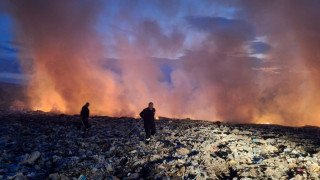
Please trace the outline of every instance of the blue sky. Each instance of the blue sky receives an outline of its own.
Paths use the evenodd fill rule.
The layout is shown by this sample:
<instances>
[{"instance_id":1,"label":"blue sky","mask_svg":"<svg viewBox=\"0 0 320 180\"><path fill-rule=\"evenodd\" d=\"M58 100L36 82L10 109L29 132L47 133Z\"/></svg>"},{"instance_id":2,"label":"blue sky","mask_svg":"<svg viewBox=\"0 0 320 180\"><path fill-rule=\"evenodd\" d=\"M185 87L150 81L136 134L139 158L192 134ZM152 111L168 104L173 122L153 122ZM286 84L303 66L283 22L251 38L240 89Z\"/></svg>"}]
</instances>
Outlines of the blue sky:
<instances>
[{"instance_id":1,"label":"blue sky","mask_svg":"<svg viewBox=\"0 0 320 180\"><path fill-rule=\"evenodd\" d=\"M23 76L20 71L18 58L19 48L15 45L14 44L13 23L11 17L7 14L2 13L4 14L0 14L0 81L8 82L13 83L21 83L23 79Z\"/></svg>"}]
</instances>

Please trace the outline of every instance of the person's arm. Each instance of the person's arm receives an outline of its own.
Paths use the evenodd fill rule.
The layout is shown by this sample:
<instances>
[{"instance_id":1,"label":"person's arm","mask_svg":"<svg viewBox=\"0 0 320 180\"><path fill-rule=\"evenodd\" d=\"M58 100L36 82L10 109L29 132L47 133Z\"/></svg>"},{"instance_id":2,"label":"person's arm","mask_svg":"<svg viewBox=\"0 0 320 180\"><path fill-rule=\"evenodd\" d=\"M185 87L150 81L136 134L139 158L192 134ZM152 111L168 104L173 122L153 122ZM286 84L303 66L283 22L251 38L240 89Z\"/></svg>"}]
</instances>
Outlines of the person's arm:
<instances>
[{"instance_id":1,"label":"person's arm","mask_svg":"<svg viewBox=\"0 0 320 180\"><path fill-rule=\"evenodd\" d=\"M141 118L144 118L144 110L139 114Z\"/></svg>"}]
</instances>

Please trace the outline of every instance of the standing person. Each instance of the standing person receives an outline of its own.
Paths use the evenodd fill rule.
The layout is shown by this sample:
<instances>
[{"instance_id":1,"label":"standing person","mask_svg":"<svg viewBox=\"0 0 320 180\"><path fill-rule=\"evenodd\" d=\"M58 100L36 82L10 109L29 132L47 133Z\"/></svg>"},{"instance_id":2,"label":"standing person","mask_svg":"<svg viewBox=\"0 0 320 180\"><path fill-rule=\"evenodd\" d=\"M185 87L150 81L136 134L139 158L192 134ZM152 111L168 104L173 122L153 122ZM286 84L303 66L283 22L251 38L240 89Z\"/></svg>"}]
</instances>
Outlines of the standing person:
<instances>
[{"instance_id":1,"label":"standing person","mask_svg":"<svg viewBox=\"0 0 320 180\"><path fill-rule=\"evenodd\" d=\"M89 128L90 126L88 121L89 115L89 110L88 108L90 104L87 102L82 108L80 113L82 122L84 126L85 130Z\"/></svg>"},{"instance_id":2,"label":"standing person","mask_svg":"<svg viewBox=\"0 0 320 180\"><path fill-rule=\"evenodd\" d=\"M153 104L154 103L150 102L147 108L144 109L140 114L141 118L143 118L144 122L144 126L146 134L146 142L148 143L150 140L152 134L153 136L156 132L155 124L154 120L155 112L155 108L153 108Z\"/></svg>"}]
</instances>

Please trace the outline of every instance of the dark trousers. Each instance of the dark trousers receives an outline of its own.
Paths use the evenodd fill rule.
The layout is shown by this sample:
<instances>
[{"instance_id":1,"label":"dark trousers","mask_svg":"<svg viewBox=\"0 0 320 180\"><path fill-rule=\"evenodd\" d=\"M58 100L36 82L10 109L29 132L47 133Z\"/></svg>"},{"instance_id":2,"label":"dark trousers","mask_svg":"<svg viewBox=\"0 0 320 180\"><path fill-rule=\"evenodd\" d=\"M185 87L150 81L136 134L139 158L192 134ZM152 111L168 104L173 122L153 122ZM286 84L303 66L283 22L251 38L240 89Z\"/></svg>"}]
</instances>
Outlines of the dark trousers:
<instances>
[{"instance_id":1,"label":"dark trousers","mask_svg":"<svg viewBox=\"0 0 320 180\"><path fill-rule=\"evenodd\" d=\"M150 138L152 134L153 136L156 132L155 123L154 122L152 123L146 123L144 124L146 136L146 138Z\"/></svg>"},{"instance_id":2,"label":"dark trousers","mask_svg":"<svg viewBox=\"0 0 320 180\"><path fill-rule=\"evenodd\" d=\"M90 126L88 120L88 118L82 118L82 122L84 126L85 129L88 129Z\"/></svg>"}]
</instances>

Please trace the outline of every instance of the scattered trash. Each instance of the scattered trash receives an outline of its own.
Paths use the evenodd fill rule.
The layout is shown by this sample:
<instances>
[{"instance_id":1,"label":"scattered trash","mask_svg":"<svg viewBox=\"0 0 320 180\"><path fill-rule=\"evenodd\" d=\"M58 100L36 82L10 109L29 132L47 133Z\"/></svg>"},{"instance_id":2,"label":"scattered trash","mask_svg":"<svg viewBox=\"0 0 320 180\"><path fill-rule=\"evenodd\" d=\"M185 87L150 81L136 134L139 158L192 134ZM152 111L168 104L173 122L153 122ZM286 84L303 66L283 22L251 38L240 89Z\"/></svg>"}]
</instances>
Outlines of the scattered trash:
<instances>
[{"instance_id":1,"label":"scattered trash","mask_svg":"<svg viewBox=\"0 0 320 180\"><path fill-rule=\"evenodd\" d=\"M78 179L79 180L86 180L87 179L86 176L82 175L80 175Z\"/></svg>"},{"instance_id":2,"label":"scattered trash","mask_svg":"<svg viewBox=\"0 0 320 180\"><path fill-rule=\"evenodd\" d=\"M256 143L259 142L259 141L260 140L256 139L251 140Z\"/></svg>"},{"instance_id":3,"label":"scattered trash","mask_svg":"<svg viewBox=\"0 0 320 180\"><path fill-rule=\"evenodd\" d=\"M254 164L256 164L260 163L264 160L261 158L254 158L254 162L253 160Z\"/></svg>"},{"instance_id":4,"label":"scattered trash","mask_svg":"<svg viewBox=\"0 0 320 180\"><path fill-rule=\"evenodd\" d=\"M187 149L185 148L180 148L176 150L177 154L180 155L187 155L191 152Z\"/></svg>"},{"instance_id":5,"label":"scattered trash","mask_svg":"<svg viewBox=\"0 0 320 180\"><path fill-rule=\"evenodd\" d=\"M151 138L149 145L144 144L144 130L142 126L135 129L130 136L123 136L137 120L130 118L93 117L89 120L93 127L85 132L77 130L77 124L79 120L77 116L62 116L49 113L37 112L17 112L0 110L0 122L2 126L0 133L0 179L36 179L67 180L76 179L80 180L97 179L115 180L120 179L176 179L180 176L184 179L223 179L242 178L261 179L261 175L267 179L291 179L295 177L301 177L307 179L318 179L320 170L320 151L319 144L320 134L318 129L306 131L300 128L292 128L280 126L264 126L247 124L243 125L201 121L179 120L164 118L160 121L156 121L157 125L157 134Z\"/></svg>"},{"instance_id":6,"label":"scattered trash","mask_svg":"<svg viewBox=\"0 0 320 180\"><path fill-rule=\"evenodd\" d=\"M218 147L214 146L213 145L213 150L216 151L220 150L219 149Z\"/></svg>"},{"instance_id":7,"label":"scattered trash","mask_svg":"<svg viewBox=\"0 0 320 180\"><path fill-rule=\"evenodd\" d=\"M40 157L41 153L37 151L35 153L34 151L31 155L27 154L26 154L25 158L18 164L24 165L22 164L27 164L31 165L35 163L36 160Z\"/></svg>"},{"instance_id":8,"label":"scattered trash","mask_svg":"<svg viewBox=\"0 0 320 180\"><path fill-rule=\"evenodd\" d=\"M233 160L230 160L229 163L230 166L232 166L236 164L237 164L237 162Z\"/></svg>"},{"instance_id":9,"label":"scattered trash","mask_svg":"<svg viewBox=\"0 0 320 180\"><path fill-rule=\"evenodd\" d=\"M306 170L303 168L296 168L296 171L299 172L304 172Z\"/></svg>"}]
</instances>

